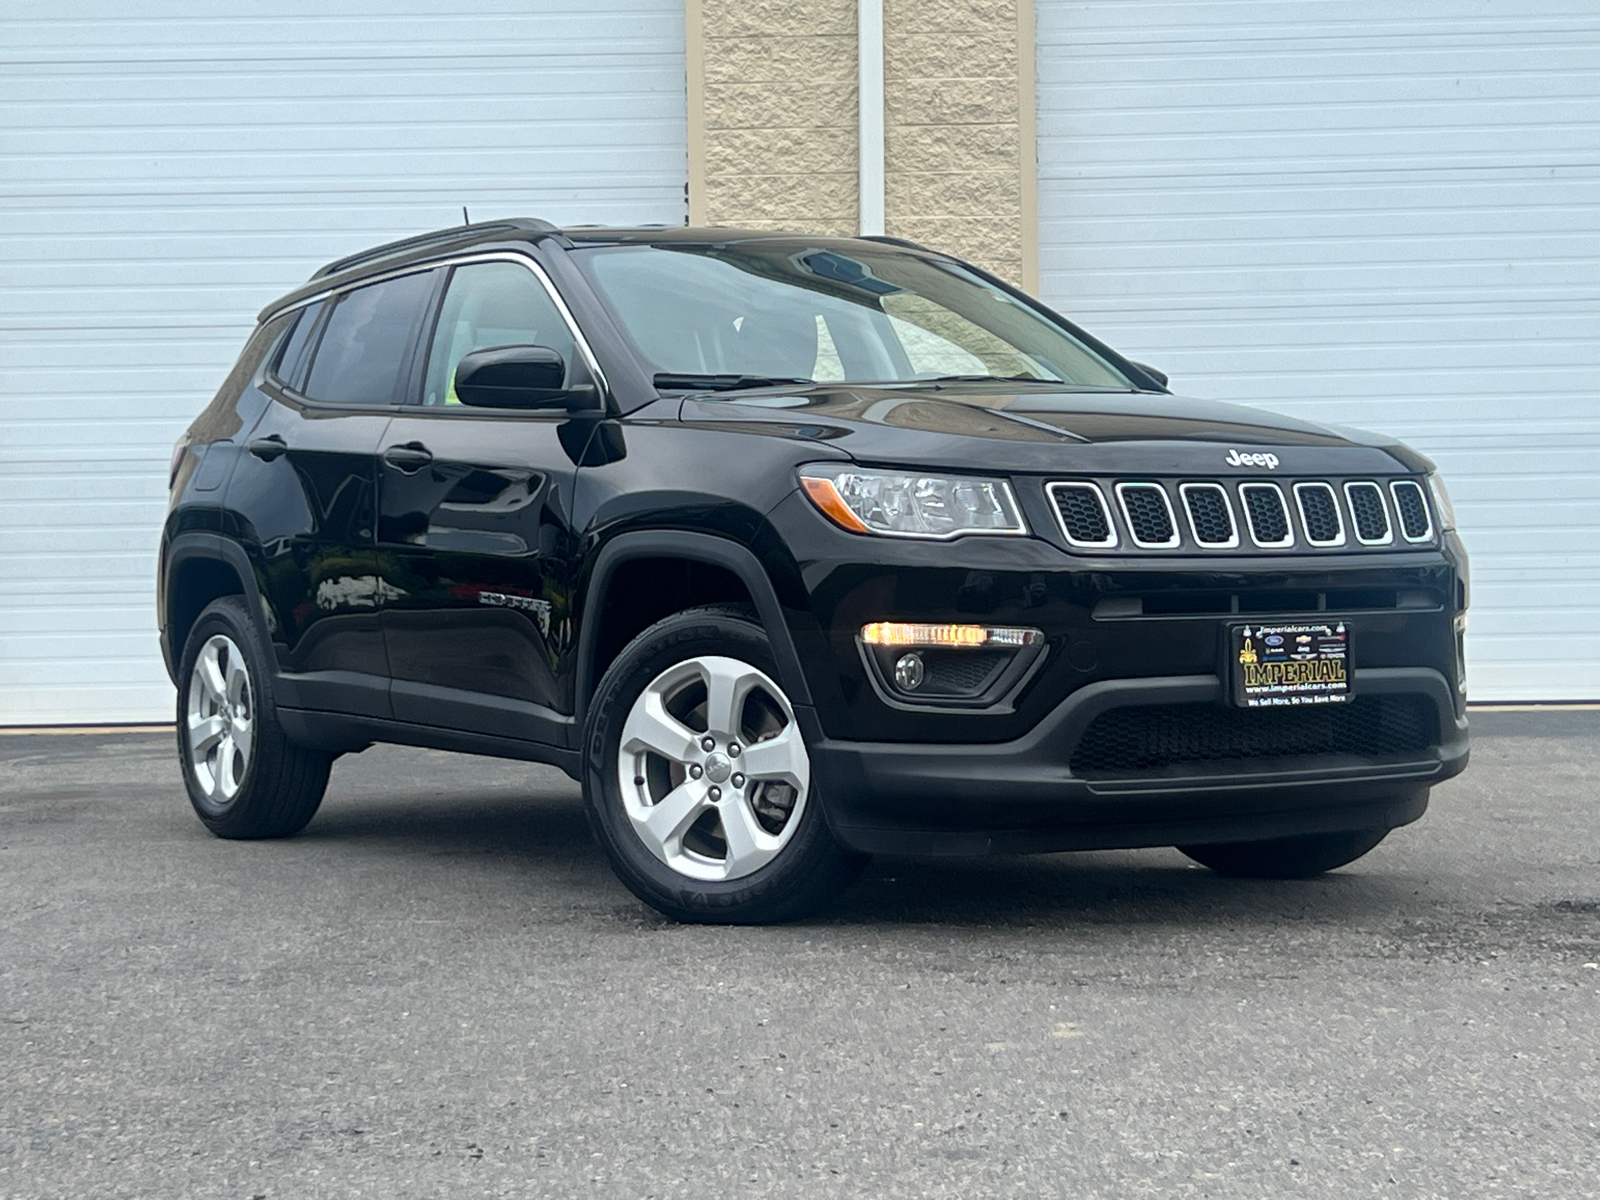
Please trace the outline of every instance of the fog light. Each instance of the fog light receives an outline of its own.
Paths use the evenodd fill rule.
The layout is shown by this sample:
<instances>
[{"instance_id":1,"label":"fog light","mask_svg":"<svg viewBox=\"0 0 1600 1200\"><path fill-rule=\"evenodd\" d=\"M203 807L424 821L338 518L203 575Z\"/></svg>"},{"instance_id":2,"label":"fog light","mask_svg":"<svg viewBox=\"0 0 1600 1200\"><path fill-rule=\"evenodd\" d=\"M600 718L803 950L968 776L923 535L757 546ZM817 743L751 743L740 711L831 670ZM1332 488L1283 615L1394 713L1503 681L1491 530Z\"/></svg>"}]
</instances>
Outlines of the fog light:
<instances>
[{"instance_id":1,"label":"fog light","mask_svg":"<svg viewBox=\"0 0 1600 1200\"><path fill-rule=\"evenodd\" d=\"M1009 696L1041 660L1046 650L1044 631L1030 627L883 621L862 625L856 641L874 688L892 706L1002 711Z\"/></svg>"},{"instance_id":2,"label":"fog light","mask_svg":"<svg viewBox=\"0 0 1600 1200\"><path fill-rule=\"evenodd\" d=\"M921 654L913 652L900 657L894 665L894 678L897 686L906 691L914 691L922 685L925 677L925 667Z\"/></svg>"}]
</instances>

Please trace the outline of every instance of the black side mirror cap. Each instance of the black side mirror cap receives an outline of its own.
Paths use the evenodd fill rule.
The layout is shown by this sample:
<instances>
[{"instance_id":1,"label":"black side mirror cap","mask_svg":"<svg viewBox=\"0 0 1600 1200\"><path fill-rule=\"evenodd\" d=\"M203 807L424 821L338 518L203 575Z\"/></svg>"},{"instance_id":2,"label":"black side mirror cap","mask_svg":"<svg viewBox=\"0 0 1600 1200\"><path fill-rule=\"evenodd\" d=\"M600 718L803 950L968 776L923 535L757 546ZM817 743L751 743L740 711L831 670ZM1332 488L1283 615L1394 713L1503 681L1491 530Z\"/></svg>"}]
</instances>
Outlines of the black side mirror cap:
<instances>
[{"instance_id":1,"label":"black side mirror cap","mask_svg":"<svg viewBox=\"0 0 1600 1200\"><path fill-rule=\"evenodd\" d=\"M592 384L567 386L567 365L559 352L549 347L530 345L512 345L476 350L463 357L456 368L455 387L457 398L465 405L498 409L589 408L595 405L597 391Z\"/></svg>"},{"instance_id":2,"label":"black side mirror cap","mask_svg":"<svg viewBox=\"0 0 1600 1200\"><path fill-rule=\"evenodd\" d=\"M1128 360L1130 364L1156 382L1163 389L1168 388L1169 378L1167 374L1149 365L1132 360Z\"/></svg>"}]
</instances>

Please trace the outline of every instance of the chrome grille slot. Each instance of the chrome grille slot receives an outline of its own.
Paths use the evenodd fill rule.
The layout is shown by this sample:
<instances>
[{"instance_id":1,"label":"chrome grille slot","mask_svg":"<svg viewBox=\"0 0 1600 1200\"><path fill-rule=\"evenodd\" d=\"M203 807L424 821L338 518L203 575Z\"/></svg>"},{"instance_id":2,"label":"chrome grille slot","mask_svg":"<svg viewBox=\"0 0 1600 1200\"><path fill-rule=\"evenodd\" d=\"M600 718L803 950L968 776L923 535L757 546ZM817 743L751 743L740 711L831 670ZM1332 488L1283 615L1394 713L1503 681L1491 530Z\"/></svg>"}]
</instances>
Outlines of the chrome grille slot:
<instances>
[{"instance_id":1,"label":"chrome grille slot","mask_svg":"<svg viewBox=\"0 0 1600 1200\"><path fill-rule=\"evenodd\" d=\"M1343 545L1346 540L1342 517L1333 488L1327 482L1296 483L1293 488L1307 542L1316 547L1334 547Z\"/></svg>"},{"instance_id":2,"label":"chrome grille slot","mask_svg":"<svg viewBox=\"0 0 1600 1200\"><path fill-rule=\"evenodd\" d=\"M1091 482L1051 483L1046 490L1054 505L1063 534L1070 545L1079 548L1113 548L1118 544L1118 538L1104 494L1097 485Z\"/></svg>"},{"instance_id":3,"label":"chrome grille slot","mask_svg":"<svg viewBox=\"0 0 1600 1200\"><path fill-rule=\"evenodd\" d=\"M1283 494L1275 483L1244 483L1238 488L1252 540L1258 546L1264 548L1283 548L1293 544L1294 539Z\"/></svg>"},{"instance_id":4,"label":"chrome grille slot","mask_svg":"<svg viewBox=\"0 0 1600 1200\"><path fill-rule=\"evenodd\" d=\"M1115 487L1133 542L1142 549L1174 548L1180 543L1173 510L1164 488L1154 483L1119 483Z\"/></svg>"},{"instance_id":5,"label":"chrome grille slot","mask_svg":"<svg viewBox=\"0 0 1600 1200\"><path fill-rule=\"evenodd\" d=\"M1391 483L1391 491L1399 521L1401 532L1406 541L1412 543L1427 542L1433 535L1432 519L1421 486L1414 481L1402 480Z\"/></svg>"},{"instance_id":6,"label":"chrome grille slot","mask_svg":"<svg viewBox=\"0 0 1600 1200\"><path fill-rule=\"evenodd\" d=\"M1356 539L1363 545L1384 545L1392 542L1393 535L1381 487L1372 482L1347 482L1344 486L1346 499L1352 518Z\"/></svg>"},{"instance_id":7,"label":"chrome grille slot","mask_svg":"<svg viewBox=\"0 0 1600 1200\"><path fill-rule=\"evenodd\" d=\"M1226 491L1219 483L1184 483L1179 489L1188 519L1191 533L1196 543L1207 548L1222 549L1233 548L1239 546L1239 537L1230 501Z\"/></svg>"}]
</instances>

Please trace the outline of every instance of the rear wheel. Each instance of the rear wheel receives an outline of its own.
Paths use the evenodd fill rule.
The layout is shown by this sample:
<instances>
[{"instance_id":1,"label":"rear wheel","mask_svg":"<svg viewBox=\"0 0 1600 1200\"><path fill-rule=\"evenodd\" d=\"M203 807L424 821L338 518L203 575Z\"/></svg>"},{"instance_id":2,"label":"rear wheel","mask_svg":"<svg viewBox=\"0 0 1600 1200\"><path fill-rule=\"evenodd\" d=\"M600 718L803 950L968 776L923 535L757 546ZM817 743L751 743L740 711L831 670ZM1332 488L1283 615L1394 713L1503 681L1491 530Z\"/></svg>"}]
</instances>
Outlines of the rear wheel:
<instances>
[{"instance_id":1,"label":"rear wheel","mask_svg":"<svg viewBox=\"0 0 1600 1200\"><path fill-rule=\"evenodd\" d=\"M723 923L761 923L795 918L823 904L852 880L867 860L835 843L818 802L807 747L777 673L767 636L750 611L742 606L722 605L693 609L667 618L643 632L612 662L596 692L586 725L585 799L597 834L622 882L644 902L678 920Z\"/></svg>"},{"instance_id":2,"label":"rear wheel","mask_svg":"<svg viewBox=\"0 0 1600 1200\"><path fill-rule=\"evenodd\" d=\"M1294 879L1308 878L1355 861L1377 846L1389 834L1387 827L1300 836L1258 841L1181 846L1177 849L1192 859L1224 875L1249 878Z\"/></svg>"},{"instance_id":3,"label":"rear wheel","mask_svg":"<svg viewBox=\"0 0 1600 1200\"><path fill-rule=\"evenodd\" d=\"M178 745L186 787L197 816L220 838L279 838L297 832L309 822L320 804L328 780L331 757L293 744L279 726L253 622L242 597L228 596L211 603L197 619L186 642L179 675Z\"/></svg>"}]
</instances>

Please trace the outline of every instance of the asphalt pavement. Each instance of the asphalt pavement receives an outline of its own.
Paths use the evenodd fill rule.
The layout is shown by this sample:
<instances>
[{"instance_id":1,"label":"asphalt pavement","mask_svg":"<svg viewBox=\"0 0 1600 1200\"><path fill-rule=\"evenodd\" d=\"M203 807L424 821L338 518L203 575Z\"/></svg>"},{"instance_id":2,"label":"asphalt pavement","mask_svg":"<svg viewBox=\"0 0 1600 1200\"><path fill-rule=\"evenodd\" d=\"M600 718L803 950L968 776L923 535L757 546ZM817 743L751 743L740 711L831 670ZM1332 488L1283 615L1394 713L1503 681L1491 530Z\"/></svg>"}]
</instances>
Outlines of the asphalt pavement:
<instances>
[{"instance_id":1,"label":"asphalt pavement","mask_svg":"<svg viewBox=\"0 0 1600 1200\"><path fill-rule=\"evenodd\" d=\"M548 768L384 746L339 761L324 808L302 836L276 843L213 839L188 809L169 735L0 737L0 1198L600 1197L1589 1197L1600 1188L1600 712L1480 714L1468 773L1436 790L1431 813L1352 866L1310 883L1226 881L1168 850L977 860L881 860L822 917L779 928L683 927L649 913L614 881L587 830L575 784Z\"/></svg>"}]
</instances>

